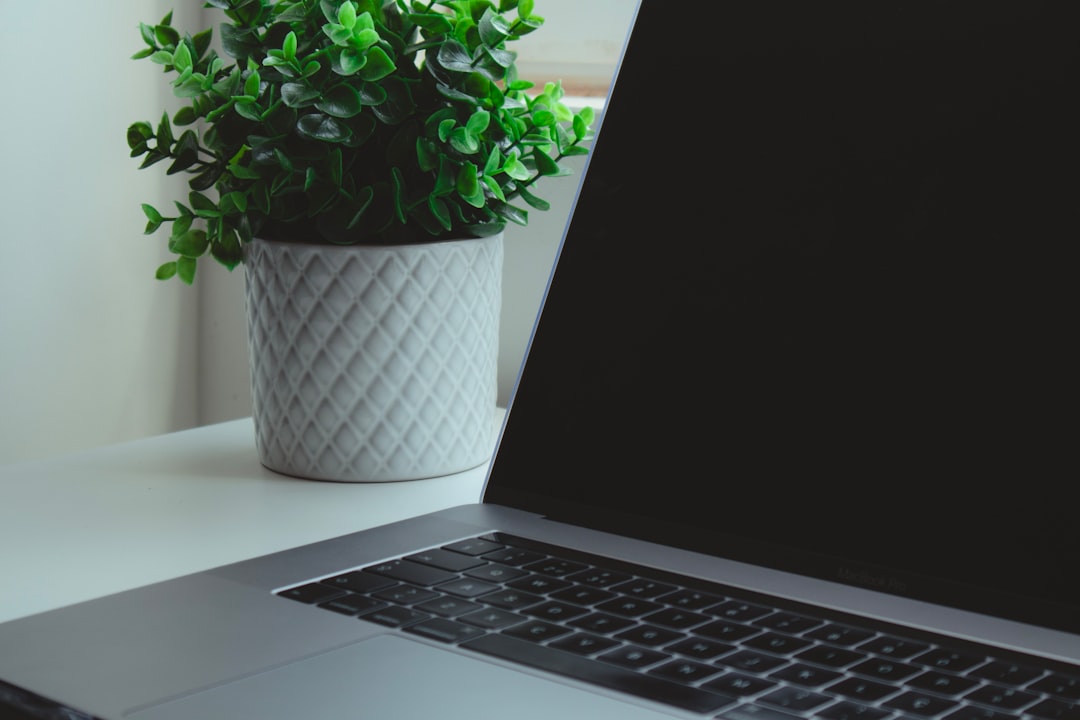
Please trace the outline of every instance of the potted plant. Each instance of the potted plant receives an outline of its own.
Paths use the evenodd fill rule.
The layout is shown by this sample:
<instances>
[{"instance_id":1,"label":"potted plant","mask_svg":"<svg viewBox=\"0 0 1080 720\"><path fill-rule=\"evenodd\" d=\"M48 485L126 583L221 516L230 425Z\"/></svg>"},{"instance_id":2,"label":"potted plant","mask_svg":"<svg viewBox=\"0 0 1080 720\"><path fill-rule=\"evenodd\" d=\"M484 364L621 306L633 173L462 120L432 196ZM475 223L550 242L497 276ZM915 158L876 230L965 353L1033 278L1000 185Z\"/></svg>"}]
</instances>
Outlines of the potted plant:
<instances>
[{"instance_id":1,"label":"potted plant","mask_svg":"<svg viewBox=\"0 0 1080 720\"><path fill-rule=\"evenodd\" d=\"M156 277L193 283L198 259L209 256L231 269L245 263L256 436L262 462L282 472L334 480L404 479L448 472L484 462L490 450L503 231L507 223L527 224L529 208L545 210L549 205L534 192L538 178L566 175L561 159L587 153L594 113L588 107L574 114L564 104L559 82L538 87L518 77L510 43L541 26L530 0L290 0L208 0L205 5L224 11L219 42L228 62L211 47L211 30L181 35L167 15L159 24L139 26L147 47L135 55L162 66L175 94L187 104L155 124L136 121L126 132L131 155L170 174L189 173L190 194L170 214L144 203L148 234L168 227L168 247L177 257L158 268ZM490 378L466 379L468 367ZM450 446L485 448L461 454ZM461 429L462 415L478 429Z\"/></svg>"}]
</instances>

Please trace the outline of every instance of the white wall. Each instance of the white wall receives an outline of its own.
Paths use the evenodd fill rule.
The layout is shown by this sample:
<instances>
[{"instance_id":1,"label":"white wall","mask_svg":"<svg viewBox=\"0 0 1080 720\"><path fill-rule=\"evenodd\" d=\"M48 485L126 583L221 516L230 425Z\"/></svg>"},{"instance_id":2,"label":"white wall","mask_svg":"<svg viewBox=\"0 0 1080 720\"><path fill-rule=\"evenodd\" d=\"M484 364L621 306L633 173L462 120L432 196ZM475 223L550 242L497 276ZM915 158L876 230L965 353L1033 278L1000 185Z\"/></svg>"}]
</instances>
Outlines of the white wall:
<instances>
[{"instance_id":1,"label":"white wall","mask_svg":"<svg viewBox=\"0 0 1080 720\"><path fill-rule=\"evenodd\" d=\"M134 120L157 120L163 107L176 108L156 66L128 59L141 45L138 22L156 22L175 6L175 26L191 31L203 28L201 0L135 0L125 3L67 3L59 18L50 3L16 3L0 0L0 66L8 68L0 145L0 237L6 242L0 278L0 465L248 415L250 410L241 270L231 273L211 262L201 263L195 288L153 280L153 269L168 257L162 237L142 237L141 201L165 207L187 192L180 177L167 183L156 170L136 171L137 162L129 158L123 131ZM545 28L517 45L521 69L541 79L564 79L573 89L598 92L605 88L634 7L634 0L537 0L537 12L547 18ZM529 228L510 228L507 237L500 361L499 401L507 401L566 220L575 180L558 180L539 187L555 207L547 213L532 212Z\"/></svg>"},{"instance_id":2,"label":"white wall","mask_svg":"<svg viewBox=\"0 0 1080 720\"><path fill-rule=\"evenodd\" d=\"M132 121L159 117L165 96L156 68L128 59L142 45L137 22L159 20L169 8L165 0L138 0L121 3L19 3L0 1L0 67L4 67L4 107L0 124L0 238L4 248L0 270L0 463L39 457L180 428L196 423L194 396L196 333L193 294L154 281L154 269L167 255L160 241L142 237L143 218L139 202L164 202L166 186L159 173L137 173L126 146L125 130ZM202 2L186 0L195 13Z\"/></svg>"}]
</instances>

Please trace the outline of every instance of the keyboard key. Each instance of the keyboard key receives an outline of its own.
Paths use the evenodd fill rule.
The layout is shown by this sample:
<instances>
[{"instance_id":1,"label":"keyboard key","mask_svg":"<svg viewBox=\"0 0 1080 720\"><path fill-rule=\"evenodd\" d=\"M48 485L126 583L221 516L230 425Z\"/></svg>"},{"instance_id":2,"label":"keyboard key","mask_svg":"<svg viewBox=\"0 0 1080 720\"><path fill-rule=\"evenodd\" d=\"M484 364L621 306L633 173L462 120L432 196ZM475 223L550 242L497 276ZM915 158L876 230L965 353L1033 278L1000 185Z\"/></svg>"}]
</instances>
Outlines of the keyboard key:
<instances>
[{"instance_id":1,"label":"keyboard key","mask_svg":"<svg viewBox=\"0 0 1080 720\"><path fill-rule=\"evenodd\" d=\"M825 645L819 645L807 649L797 654L796 659L838 669L848 666L865 659L866 654Z\"/></svg>"},{"instance_id":2,"label":"keyboard key","mask_svg":"<svg viewBox=\"0 0 1080 720\"><path fill-rule=\"evenodd\" d=\"M367 571L403 582L421 586L431 586L449 581L457 578L458 574L405 560L395 560L366 568Z\"/></svg>"},{"instance_id":3,"label":"keyboard key","mask_svg":"<svg viewBox=\"0 0 1080 720\"><path fill-rule=\"evenodd\" d=\"M548 558L524 566L523 569L534 573L538 573L553 577L561 577L585 570L588 566L584 564L557 558Z\"/></svg>"},{"instance_id":4,"label":"keyboard key","mask_svg":"<svg viewBox=\"0 0 1080 720\"><path fill-rule=\"evenodd\" d=\"M472 556L478 556L498 550L503 549L504 546L498 543L480 538L473 538L449 544L443 547L444 549Z\"/></svg>"},{"instance_id":5,"label":"keyboard key","mask_svg":"<svg viewBox=\"0 0 1080 720\"><path fill-rule=\"evenodd\" d=\"M664 608L643 618L647 622L678 630L688 629L710 620L709 616L675 608Z\"/></svg>"},{"instance_id":6,"label":"keyboard key","mask_svg":"<svg viewBox=\"0 0 1080 720\"><path fill-rule=\"evenodd\" d=\"M377 601L365 596L350 593L324 603L319 604L319 607L346 615L358 615L363 612L373 610L385 606L385 603Z\"/></svg>"},{"instance_id":7,"label":"keyboard key","mask_svg":"<svg viewBox=\"0 0 1080 720\"><path fill-rule=\"evenodd\" d=\"M482 566L467 570L463 573L468 577L494 583L505 583L529 575L522 569L496 563L489 563Z\"/></svg>"},{"instance_id":8,"label":"keyboard key","mask_svg":"<svg viewBox=\"0 0 1080 720\"><path fill-rule=\"evenodd\" d=\"M614 640L589 633L578 632L555 640L550 643L550 647L556 648L580 655L591 655L608 650L621 644Z\"/></svg>"},{"instance_id":9,"label":"keyboard key","mask_svg":"<svg viewBox=\"0 0 1080 720\"><path fill-rule=\"evenodd\" d=\"M406 584L400 584L371 594L373 598L395 604L410 605L438 598L440 593Z\"/></svg>"},{"instance_id":10,"label":"keyboard key","mask_svg":"<svg viewBox=\"0 0 1080 720\"><path fill-rule=\"evenodd\" d=\"M316 604L328 601L339 596L344 595L344 591L340 589L319 583L313 583L278 592L278 596L308 604Z\"/></svg>"},{"instance_id":11,"label":"keyboard key","mask_svg":"<svg viewBox=\"0 0 1080 720\"><path fill-rule=\"evenodd\" d=\"M821 625L822 621L809 617L783 612L776 612L753 621L754 625L765 627L778 632L794 634L800 634Z\"/></svg>"},{"instance_id":12,"label":"keyboard key","mask_svg":"<svg viewBox=\"0 0 1080 720\"><path fill-rule=\"evenodd\" d=\"M1014 714L996 711L985 708L980 708L976 706L962 706L961 708L945 716L943 720L1020 720L1020 716Z\"/></svg>"},{"instance_id":13,"label":"keyboard key","mask_svg":"<svg viewBox=\"0 0 1080 720\"><path fill-rule=\"evenodd\" d=\"M849 698L866 702L873 702L897 692L895 686L857 678L848 678L825 688L830 692Z\"/></svg>"},{"instance_id":14,"label":"keyboard key","mask_svg":"<svg viewBox=\"0 0 1080 720\"><path fill-rule=\"evenodd\" d=\"M729 600L718 605L707 608L707 612L715 616L731 620L743 622L748 622L772 612L771 609L735 600Z\"/></svg>"},{"instance_id":15,"label":"keyboard key","mask_svg":"<svg viewBox=\"0 0 1080 720\"><path fill-rule=\"evenodd\" d=\"M925 717L939 715L957 706L958 702L928 694L917 692L906 692L886 702L884 706L907 714Z\"/></svg>"},{"instance_id":16,"label":"keyboard key","mask_svg":"<svg viewBox=\"0 0 1080 720\"><path fill-rule=\"evenodd\" d=\"M542 554L517 548L504 548L504 549L483 555L483 559L491 561L513 566L519 566L544 559L546 556Z\"/></svg>"},{"instance_id":17,"label":"keyboard key","mask_svg":"<svg viewBox=\"0 0 1080 720\"><path fill-rule=\"evenodd\" d=\"M971 671L971 675L988 680L1000 682L1006 685L1020 686L1040 676L1042 672L1036 669L1005 661L992 661Z\"/></svg>"},{"instance_id":18,"label":"keyboard key","mask_svg":"<svg viewBox=\"0 0 1080 720\"><path fill-rule=\"evenodd\" d=\"M1068 676L1054 673L1032 684L1028 689L1049 694L1067 700L1080 701L1080 677Z\"/></svg>"},{"instance_id":19,"label":"keyboard key","mask_svg":"<svg viewBox=\"0 0 1080 720\"><path fill-rule=\"evenodd\" d=\"M806 689L789 687L783 687L758 698L758 702L791 711L803 713L825 704L830 701L830 697Z\"/></svg>"},{"instance_id":20,"label":"keyboard key","mask_svg":"<svg viewBox=\"0 0 1080 720\"><path fill-rule=\"evenodd\" d=\"M366 593L395 585L396 581L386 577L366 572L354 571L323 580L322 584L357 593Z\"/></svg>"},{"instance_id":21,"label":"keyboard key","mask_svg":"<svg viewBox=\"0 0 1080 720\"><path fill-rule=\"evenodd\" d=\"M669 629L651 625L637 625L615 636L618 639L650 647L656 647L667 644L686 637L684 634Z\"/></svg>"},{"instance_id":22,"label":"keyboard key","mask_svg":"<svg viewBox=\"0 0 1080 720\"><path fill-rule=\"evenodd\" d=\"M633 672L617 666L580 657L549 647L519 641L504 635L486 635L468 642L462 646L488 655L519 662L531 667L594 683L600 686L698 713L714 712L734 702L730 697L674 682L659 677Z\"/></svg>"},{"instance_id":23,"label":"keyboard key","mask_svg":"<svg viewBox=\"0 0 1080 720\"><path fill-rule=\"evenodd\" d=\"M758 673L765 673L775 669L787 663L787 660L774 656L749 650L741 650L732 654L722 657L715 661L716 664L744 671Z\"/></svg>"},{"instance_id":24,"label":"keyboard key","mask_svg":"<svg viewBox=\"0 0 1080 720\"><path fill-rule=\"evenodd\" d=\"M475 598L492 592L498 589L497 585L492 584L469 578L462 578L438 585L435 589L442 592L466 598Z\"/></svg>"},{"instance_id":25,"label":"keyboard key","mask_svg":"<svg viewBox=\"0 0 1080 720\"><path fill-rule=\"evenodd\" d=\"M401 627L432 618L429 614L402 607L389 606L361 614L359 618L390 627Z\"/></svg>"},{"instance_id":26,"label":"keyboard key","mask_svg":"<svg viewBox=\"0 0 1080 720\"><path fill-rule=\"evenodd\" d=\"M552 593L570 587L572 584L566 581L543 575L535 574L531 574L522 578L507 583L507 587L528 592L542 594Z\"/></svg>"},{"instance_id":27,"label":"keyboard key","mask_svg":"<svg viewBox=\"0 0 1080 720\"><path fill-rule=\"evenodd\" d=\"M404 559L411 561L453 572L459 572L485 564L484 561L471 556L443 549L433 549L410 555Z\"/></svg>"},{"instance_id":28,"label":"keyboard key","mask_svg":"<svg viewBox=\"0 0 1080 720\"><path fill-rule=\"evenodd\" d=\"M953 672L963 672L985 661L986 656L969 653L963 653L941 648L935 648L911 659L912 663L925 665L938 670L945 670Z\"/></svg>"},{"instance_id":29,"label":"keyboard key","mask_svg":"<svg viewBox=\"0 0 1080 720\"><path fill-rule=\"evenodd\" d=\"M483 609L483 606L478 603L451 596L438 596L436 598L416 605L415 609L443 617L456 617Z\"/></svg>"},{"instance_id":30,"label":"keyboard key","mask_svg":"<svg viewBox=\"0 0 1080 720\"><path fill-rule=\"evenodd\" d=\"M708 660L733 651L735 646L704 638L693 637L677 642L666 647L666 650L702 660Z\"/></svg>"},{"instance_id":31,"label":"keyboard key","mask_svg":"<svg viewBox=\"0 0 1080 720\"><path fill-rule=\"evenodd\" d=\"M1074 703L1062 701L1054 699L1047 699L1029 708L1025 713L1049 720L1080 720L1080 703Z\"/></svg>"},{"instance_id":32,"label":"keyboard key","mask_svg":"<svg viewBox=\"0 0 1080 720\"><path fill-rule=\"evenodd\" d=\"M593 587L585 586L573 586L551 594L550 598L557 600L587 606L593 605L616 597L614 593Z\"/></svg>"},{"instance_id":33,"label":"keyboard key","mask_svg":"<svg viewBox=\"0 0 1080 720\"><path fill-rule=\"evenodd\" d=\"M929 646L924 643L888 636L880 636L856 647L858 650L867 651L897 659L908 658L926 650Z\"/></svg>"},{"instance_id":34,"label":"keyboard key","mask_svg":"<svg viewBox=\"0 0 1080 720\"><path fill-rule=\"evenodd\" d=\"M483 630L443 618L434 618L406 626L403 631L446 643L459 643L463 641L483 634Z\"/></svg>"},{"instance_id":35,"label":"keyboard key","mask_svg":"<svg viewBox=\"0 0 1080 720\"><path fill-rule=\"evenodd\" d=\"M810 641L775 633L768 632L744 641L744 646L780 655L791 654L803 649L810 645Z\"/></svg>"},{"instance_id":36,"label":"keyboard key","mask_svg":"<svg viewBox=\"0 0 1080 720\"><path fill-rule=\"evenodd\" d=\"M879 720L892 714L887 711L848 701L844 701L816 712L815 716L821 720Z\"/></svg>"},{"instance_id":37,"label":"keyboard key","mask_svg":"<svg viewBox=\"0 0 1080 720\"><path fill-rule=\"evenodd\" d=\"M958 696L976 686L979 682L956 675L934 671L928 671L906 682L908 685L914 688L931 692L949 697Z\"/></svg>"},{"instance_id":38,"label":"keyboard key","mask_svg":"<svg viewBox=\"0 0 1080 720\"><path fill-rule=\"evenodd\" d=\"M610 588L614 591L638 598L651 598L668 593L676 589L674 586L643 578L637 578L618 584Z\"/></svg>"},{"instance_id":39,"label":"keyboard key","mask_svg":"<svg viewBox=\"0 0 1080 720\"><path fill-rule=\"evenodd\" d=\"M796 663L780 669L772 673L769 677L789 682L804 687L818 687L834 681L841 677L841 673L800 663Z\"/></svg>"},{"instance_id":40,"label":"keyboard key","mask_svg":"<svg viewBox=\"0 0 1080 720\"><path fill-rule=\"evenodd\" d=\"M577 606L555 601L548 601L524 610L524 614L550 621L555 622L567 621L588 613L588 610Z\"/></svg>"},{"instance_id":41,"label":"keyboard key","mask_svg":"<svg viewBox=\"0 0 1080 720\"><path fill-rule=\"evenodd\" d=\"M874 633L859 628L838 624L829 624L823 627L818 628L808 633L807 637L843 647L850 647L871 638Z\"/></svg>"},{"instance_id":42,"label":"keyboard key","mask_svg":"<svg viewBox=\"0 0 1080 720\"><path fill-rule=\"evenodd\" d=\"M634 624L632 620L625 618L604 613L592 613L583 617L570 621L569 625L578 628L601 634L608 634L620 631Z\"/></svg>"},{"instance_id":43,"label":"keyboard key","mask_svg":"<svg viewBox=\"0 0 1080 720\"><path fill-rule=\"evenodd\" d=\"M493 629L505 628L524 621L523 617L505 610L494 608L484 608L457 618L462 622L482 628Z\"/></svg>"},{"instance_id":44,"label":"keyboard key","mask_svg":"<svg viewBox=\"0 0 1080 720\"><path fill-rule=\"evenodd\" d=\"M512 610L524 608L540 602L544 599L542 596L512 589L510 590L497 590L491 593L480 596L478 599L484 603L508 610Z\"/></svg>"},{"instance_id":45,"label":"keyboard key","mask_svg":"<svg viewBox=\"0 0 1080 720\"><path fill-rule=\"evenodd\" d=\"M648 673L684 683L693 684L717 674L721 670L716 667L702 663L684 659L679 659L664 664L650 670Z\"/></svg>"},{"instance_id":46,"label":"keyboard key","mask_svg":"<svg viewBox=\"0 0 1080 720\"><path fill-rule=\"evenodd\" d=\"M734 696L746 696L755 695L776 686L776 682L771 681L760 678L733 672L729 672L718 678L706 682L703 687L710 690Z\"/></svg>"},{"instance_id":47,"label":"keyboard key","mask_svg":"<svg viewBox=\"0 0 1080 720\"><path fill-rule=\"evenodd\" d=\"M921 670L917 667L885 658L874 658L858 664L850 668L851 672L878 680L889 681L898 681L916 674Z\"/></svg>"},{"instance_id":48,"label":"keyboard key","mask_svg":"<svg viewBox=\"0 0 1080 720\"><path fill-rule=\"evenodd\" d=\"M1040 697L1024 691L992 684L988 684L977 689L965 696L965 699L999 710L1014 711L1031 704Z\"/></svg>"},{"instance_id":49,"label":"keyboard key","mask_svg":"<svg viewBox=\"0 0 1080 720\"><path fill-rule=\"evenodd\" d=\"M601 660L628 668L637 669L656 664L662 661L670 659L670 655L643 647L628 645L614 650L601 656Z\"/></svg>"},{"instance_id":50,"label":"keyboard key","mask_svg":"<svg viewBox=\"0 0 1080 720\"><path fill-rule=\"evenodd\" d=\"M567 628L541 620L528 620L525 622L511 627L503 632L509 636L533 642L542 642L571 632Z\"/></svg>"},{"instance_id":51,"label":"keyboard key","mask_svg":"<svg viewBox=\"0 0 1080 720\"><path fill-rule=\"evenodd\" d=\"M760 629L723 620L719 620L696 628L694 633L700 635L727 642L737 642L751 636L762 633Z\"/></svg>"},{"instance_id":52,"label":"keyboard key","mask_svg":"<svg viewBox=\"0 0 1080 720\"><path fill-rule=\"evenodd\" d=\"M657 601L672 606L687 610L698 610L718 604L725 600L721 597L687 589L681 589L656 598Z\"/></svg>"},{"instance_id":53,"label":"keyboard key","mask_svg":"<svg viewBox=\"0 0 1080 720\"><path fill-rule=\"evenodd\" d=\"M626 617L638 617L650 612L653 612L661 608L659 604L645 600L632 597L620 597L597 605L596 609L600 611L612 613Z\"/></svg>"},{"instance_id":54,"label":"keyboard key","mask_svg":"<svg viewBox=\"0 0 1080 720\"><path fill-rule=\"evenodd\" d=\"M588 568L584 570L567 576L566 580L596 588L605 588L618 583L624 582L632 577L628 574L614 571L597 568Z\"/></svg>"},{"instance_id":55,"label":"keyboard key","mask_svg":"<svg viewBox=\"0 0 1080 720\"><path fill-rule=\"evenodd\" d=\"M799 716L781 710L769 708L761 705L747 704L732 709L726 710L721 717L725 720L798 720Z\"/></svg>"}]
</instances>

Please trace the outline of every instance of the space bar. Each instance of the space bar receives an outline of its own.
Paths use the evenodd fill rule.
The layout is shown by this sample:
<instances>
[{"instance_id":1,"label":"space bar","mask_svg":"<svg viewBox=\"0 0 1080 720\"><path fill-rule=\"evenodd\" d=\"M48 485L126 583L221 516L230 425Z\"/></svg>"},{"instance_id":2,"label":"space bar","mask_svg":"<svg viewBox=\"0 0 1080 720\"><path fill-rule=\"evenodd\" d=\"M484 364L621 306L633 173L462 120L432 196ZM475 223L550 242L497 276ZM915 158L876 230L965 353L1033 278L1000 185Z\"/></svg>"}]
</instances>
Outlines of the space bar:
<instances>
[{"instance_id":1,"label":"space bar","mask_svg":"<svg viewBox=\"0 0 1080 720\"><path fill-rule=\"evenodd\" d=\"M634 672L544 646L497 634L490 634L462 643L461 647L604 687L694 712L710 712L735 701L730 697L671 682L661 678Z\"/></svg>"}]
</instances>

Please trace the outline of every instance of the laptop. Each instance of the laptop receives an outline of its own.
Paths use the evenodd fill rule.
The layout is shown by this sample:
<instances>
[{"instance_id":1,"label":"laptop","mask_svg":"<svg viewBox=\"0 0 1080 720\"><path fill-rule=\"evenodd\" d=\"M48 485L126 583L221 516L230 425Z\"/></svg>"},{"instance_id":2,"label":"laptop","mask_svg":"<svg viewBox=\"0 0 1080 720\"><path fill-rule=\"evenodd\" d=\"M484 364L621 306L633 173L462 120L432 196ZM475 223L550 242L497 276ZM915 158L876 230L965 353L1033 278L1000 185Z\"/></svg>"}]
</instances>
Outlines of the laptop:
<instances>
[{"instance_id":1,"label":"laptop","mask_svg":"<svg viewBox=\"0 0 1080 720\"><path fill-rule=\"evenodd\" d=\"M0 698L13 716L150 720L235 718L721 719L1059 719L1080 718L1080 525L1076 521L1076 267L1080 4L1067 2L672 2L641 0L480 502L0 624Z\"/></svg>"}]
</instances>

